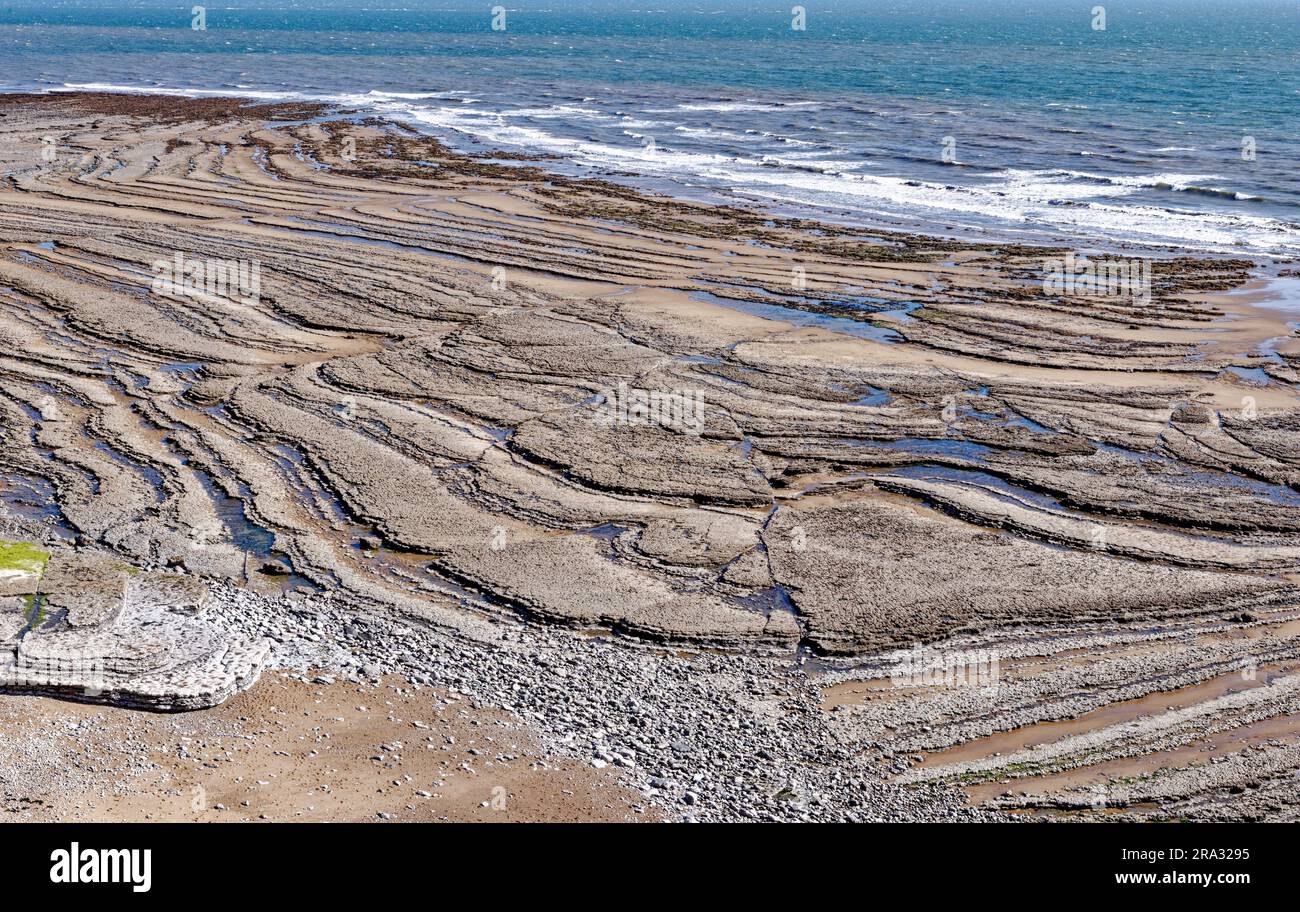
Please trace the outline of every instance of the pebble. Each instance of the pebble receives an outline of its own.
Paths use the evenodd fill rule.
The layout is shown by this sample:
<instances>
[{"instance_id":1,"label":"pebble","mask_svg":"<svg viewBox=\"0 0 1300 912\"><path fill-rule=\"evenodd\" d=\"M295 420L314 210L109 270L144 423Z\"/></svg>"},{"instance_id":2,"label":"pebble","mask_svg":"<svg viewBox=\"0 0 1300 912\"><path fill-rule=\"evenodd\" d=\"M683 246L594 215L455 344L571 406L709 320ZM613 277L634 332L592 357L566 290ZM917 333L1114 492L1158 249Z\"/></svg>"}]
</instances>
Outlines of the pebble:
<instances>
[{"instance_id":1,"label":"pebble","mask_svg":"<svg viewBox=\"0 0 1300 912\"><path fill-rule=\"evenodd\" d=\"M667 818L714 822L754 819L840 821L868 806L880 820L977 820L998 818L967 806L959 795L917 792L884 782L888 769L847 786L844 772L859 768L854 751L829 737L819 695L804 671L788 657L767 658L727 654L656 655L602 638L589 638L538 625L523 626L505 615L491 626L467 620L465 630L450 632L365 611L337 596L305 596L293 609L315 619L315 640L302 635L302 623L283 623L283 640L273 646L270 665L301 674L345 674L353 668L372 680L387 668L410 679L417 675L444 695L440 702L454 710L509 707L544 739L544 758L582 758L594 769L614 768ZM282 601L213 581L209 616L231 630L253 634L286 619ZM764 698L782 703L780 717L752 711L754 689L762 682ZM802 804L773 797L792 779L800 782L804 794L821 797ZM373 757L383 763L402 748L390 742ZM635 768L660 770L654 777L633 779ZM689 783L689 790L677 795L672 781ZM443 749L458 743L452 736L439 736ZM477 746L468 752L477 759L487 753ZM572 681L592 682L594 686L574 687ZM508 756L495 749L488 756Z\"/></svg>"}]
</instances>

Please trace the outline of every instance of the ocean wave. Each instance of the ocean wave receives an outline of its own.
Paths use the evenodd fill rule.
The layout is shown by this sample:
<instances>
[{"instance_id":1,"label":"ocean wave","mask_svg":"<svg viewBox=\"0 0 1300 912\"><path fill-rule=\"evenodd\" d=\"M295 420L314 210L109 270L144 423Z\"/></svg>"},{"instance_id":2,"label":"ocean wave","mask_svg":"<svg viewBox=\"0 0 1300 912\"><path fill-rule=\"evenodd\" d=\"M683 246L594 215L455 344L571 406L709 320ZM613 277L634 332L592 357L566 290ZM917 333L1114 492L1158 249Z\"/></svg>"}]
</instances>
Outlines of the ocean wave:
<instances>
[{"instance_id":1,"label":"ocean wave","mask_svg":"<svg viewBox=\"0 0 1300 912\"><path fill-rule=\"evenodd\" d=\"M857 166L857 162L825 160L794 160L788 157L780 157L768 155L764 155L759 158L759 164L764 167L819 174L840 175Z\"/></svg>"},{"instance_id":2,"label":"ocean wave","mask_svg":"<svg viewBox=\"0 0 1300 912\"><path fill-rule=\"evenodd\" d=\"M707 112L723 113L738 112L766 112L815 107L821 107L823 103L814 101L776 102L700 102L679 104L675 108L649 109L648 113Z\"/></svg>"},{"instance_id":3,"label":"ocean wave","mask_svg":"<svg viewBox=\"0 0 1300 912\"><path fill-rule=\"evenodd\" d=\"M1300 254L1300 226L1265 217L1191 211L1157 206L1124 204L1108 201L1086 201L986 187L965 187L888 177L841 173L833 176L789 175L782 181L747 181L746 190L788 203L864 210L908 221L934 223L951 221L954 215L965 215L987 228L991 224L1018 229L1032 228L1047 236L1083 236L1112 242L1122 240L1145 245L1182 247L1210 252L1249 252L1260 255L1279 256Z\"/></svg>"},{"instance_id":4,"label":"ocean wave","mask_svg":"<svg viewBox=\"0 0 1300 912\"><path fill-rule=\"evenodd\" d=\"M1159 184L1155 189L1167 189L1178 192L1243 201L1263 201L1263 197L1247 194L1241 192L1212 187L1207 187L1194 185L1178 186Z\"/></svg>"},{"instance_id":5,"label":"ocean wave","mask_svg":"<svg viewBox=\"0 0 1300 912\"><path fill-rule=\"evenodd\" d=\"M686 136L695 137L705 140L748 141L750 137L745 134L712 128L687 126L680 124L671 126L671 131Z\"/></svg>"},{"instance_id":6,"label":"ocean wave","mask_svg":"<svg viewBox=\"0 0 1300 912\"><path fill-rule=\"evenodd\" d=\"M226 89L180 88L161 86L134 86L105 83L63 83L62 88L54 87L51 91L74 91L161 95L177 95L196 98L207 97L235 97L274 101L285 100L289 101L307 100L333 101L336 96L323 96L313 97L305 93L286 91L281 92L249 89Z\"/></svg>"},{"instance_id":7,"label":"ocean wave","mask_svg":"<svg viewBox=\"0 0 1300 912\"><path fill-rule=\"evenodd\" d=\"M825 152L770 154L781 133L755 125L758 135L742 136L714 126L638 120L641 115L698 111L774 111L817 103L691 102L672 108L642 109L631 115L601 110L586 103L494 110L490 102L469 106L449 93L406 93L378 91L329 95L287 91L201 89L83 83L65 85L65 90L120 91L202 97L234 94L266 101L309 100L361 108L435 132L527 151L560 156L576 168L634 173L687 186L711 187L720 194L778 201L809 210L857 213L862 220L942 226L964 221L1013 235L1033 231L1046 238L1077 237L1211 251L1282 255L1300 255L1300 226L1267 216L1150 204L1150 193L1168 192L1186 196L1250 201L1253 195L1217 186L1221 178L1214 174L1154 173L1118 176L1065 168L958 171L949 183L896 174L868 173L890 165L920 175L936 165L935 159L895 152L848 160L849 149L828 147ZM683 135L705 147L684 149L643 142L662 125L664 136ZM583 124L620 126L628 142L597 136ZM1126 201L1135 194L1146 194L1144 201Z\"/></svg>"}]
</instances>

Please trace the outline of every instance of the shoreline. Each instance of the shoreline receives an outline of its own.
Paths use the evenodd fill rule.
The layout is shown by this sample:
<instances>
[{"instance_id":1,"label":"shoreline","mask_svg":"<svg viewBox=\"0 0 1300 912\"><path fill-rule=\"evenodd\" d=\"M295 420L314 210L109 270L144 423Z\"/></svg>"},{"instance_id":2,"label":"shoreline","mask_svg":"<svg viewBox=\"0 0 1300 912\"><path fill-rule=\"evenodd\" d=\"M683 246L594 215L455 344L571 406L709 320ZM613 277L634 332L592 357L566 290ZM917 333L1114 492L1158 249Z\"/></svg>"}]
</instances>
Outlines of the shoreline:
<instances>
[{"instance_id":1,"label":"shoreline","mask_svg":"<svg viewBox=\"0 0 1300 912\"><path fill-rule=\"evenodd\" d=\"M8 354L0 355L0 417L15 444L0 451L3 504L41 508L69 533L59 548L110 553L140 569L208 581L210 623L272 644L271 668L349 668L360 682L394 674L475 694L488 709L516 710L553 756L621 774L644 807L695 819L998 819L1091 805L1091 784L1069 772L1134 757L1178 760L1178 781L1111 782L1116 807L1136 820L1298 812L1286 789L1300 726L1247 731L1247 745L1209 778L1184 763L1208 738L1297 713L1300 457L1293 445L1300 344L1285 312L1257 306L1237 292L1253 273L1250 262L1189 256L1153 264L1149 301L1046 293L1042 249L858 230L646 195L609 182L562 179L542 168L466 156L387 122L341 118L297 103L263 111L227 101L88 94L0 98L0 133L56 136L53 161L31 143L6 147L0 199L0 296ZM192 297L153 289L154 263L256 263L260 287ZM692 391L703 427L600 415L600 396L620 383L637 392ZM997 656L1001 676L994 690L896 682L903 660L948 665L969 654ZM1165 692L1189 695L1134 727L1106 723L1108 709ZM1276 678L1274 688L1223 688L1245 655ZM1070 740L1026 735L1095 711ZM1264 789L1226 809L1220 792L1263 776ZM1013 752L978 747L998 732L1016 732ZM810 325L765 318L776 306Z\"/></svg>"},{"instance_id":2,"label":"shoreline","mask_svg":"<svg viewBox=\"0 0 1300 912\"><path fill-rule=\"evenodd\" d=\"M1019 238L1010 230L970 225L964 230L938 229L939 218L910 224L895 217L807 204L784 205L776 199L725 191L721 188L668 182L617 168L574 165L554 173L566 180L610 181L633 191L705 206L739 206L780 219L820 221L844 229L855 229L878 234L928 237L942 241L967 244L998 244L1052 249L1067 245L1083 255L1124 255L1167 259L1186 255L1227 260L1242 257L1254 259L1262 270L1275 272L1288 264L1300 263L1300 255L1253 250L1188 250L1185 246L1142 240L1111 241L1096 235L1063 233L1054 235L1047 229L1036 229ZM16 88L0 91L0 95L26 95L113 94L157 98L241 100L253 105L314 104L328 110L326 117L342 117L361 122L375 117L434 138L442 144L458 137L448 148L468 157L492 157L502 150L492 148L493 144L463 130L420 123L409 115L381 112L382 99L359 103L339 101L341 96L287 91L250 93L236 89L175 88L89 85L79 86ZM554 169L564 164L564 156L527 149L506 151L498 160L512 160L522 167Z\"/></svg>"}]
</instances>

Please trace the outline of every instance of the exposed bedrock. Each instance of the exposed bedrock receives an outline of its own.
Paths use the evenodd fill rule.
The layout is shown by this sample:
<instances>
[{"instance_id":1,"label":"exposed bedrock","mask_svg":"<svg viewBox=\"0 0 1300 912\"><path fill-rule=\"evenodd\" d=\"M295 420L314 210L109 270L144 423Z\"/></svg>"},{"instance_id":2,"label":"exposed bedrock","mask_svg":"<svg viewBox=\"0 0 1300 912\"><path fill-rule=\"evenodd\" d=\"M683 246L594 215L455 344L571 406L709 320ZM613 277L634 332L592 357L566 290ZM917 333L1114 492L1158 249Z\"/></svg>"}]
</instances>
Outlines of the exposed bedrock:
<instances>
[{"instance_id":1,"label":"exposed bedrock","mask_svg":"<svg viewBox=\"0 0 1300 912\"><path fill-rule=\"evenodd\" d=\"M1300 337L1286 315L1235 294L1256 263L1158 256L1147 300L1048 293L1044 269L1070 251L967 243L777 218L759 210L688 203L453 152L404 125L334 116L319 106L63 93L0 102L0 487L0 537L43 543L0 550L0 665L37 691L163 709L207 706L252 683L267 653L251 636L305 626L332 655L361 648L348 629L419 630L405 671L426 680L458 662L467 637L531 664L547 643L602 640L591 661L659 668L663 642L690 661L706 728L732 723L792 732L820 772L972 812L1211 819L1296 819L1300 739L1300 376ZM257 283L173 294L153 282L177 258ZM736 703L713 703L711 687L728 663L745 669ZM55 161L40 157L39 136L55 137ZM205 609L205 587L231 598ZM562 708L571 693L546 675Z\"/></svg>"},{"instance_id":2,"label":"exposed bedrock","mask_svg":"<svg viewBox=\"0 0 1300 912\"><path fill-rule=\"evenodd\" d=\"M208 590L197 578L160 573L143 573L113 557L58 549L31 585L34 592L21 600L0 599L0 690L53 696L163 711L193 710L217 705L257 681L269 647L223 631L202 618Z\"/></svg>"},{"instance_id":3,"label":"exposed bedrock","mask_svg":"<svg viewBox=\"0 0 1300 912\"><path fill-rule=\"evenodd\" d=\"M806 627L808 639L827 652L851 652L900 646L1013 623L1056 624L1106 620L1127 621L1136 616L1160 617L1228 610L1242 610L1298 598L1297 587L1272 580L1130 563L1104 556L1077 553L986 531L906 505L876 499L823 507L778 509L764 535L774 580L786 587Z\"/></svg>"},{"instance_id":4,"label":"exposed bedrock","mask_svg":"<svg viewBox=\"0 0 1300 912\"><path fill-rule=\"evenodd\" d=\"M512 447L540 461L557 467L597 489L715 503L755 506L770 504L771 491L763 475L749 454L734 444L644 422L617 423L600 420L599 412L589 412L556 419L539 419L523 424L510 440Z\"/></svg>"},{"instance_id":5,"label":"exposed bedrock","mask_svg":"<svg viewBox=\"0 0 1300 912\"><path fill-rule=\"evenodd\" d=\"M0 146L11 180L0 191L0 490L6 508L71 543L104 548L141 567L165 567L285 594L341 590L368 611L406 614L443 625L503 612L656 640L787 652L802 641L828 652L862 652L1016 622L1050 627L1084 618L1165 617L1290 598L1300 507L1295 390L1281 362L1259 379L1260 345L1291 331L1214 294L1241 284L1251 263L1172 258L1155 262L1150 302L1046 294L1043 261L1065 251L961 243L781 219L736 207L701 206L460 155L402 125L302 116L304 108L79 95L5 100L4 136L55 135L65 153L47 163L21 142ZM165 295L152 279L175 259L257 265L257 287ZM111 606L88 580L69 602L67 623L104 623ZM793 550L788 533L803 524L807 548ZM670 407L641 410L642 396Z\"/></svg>"}]
</instances>

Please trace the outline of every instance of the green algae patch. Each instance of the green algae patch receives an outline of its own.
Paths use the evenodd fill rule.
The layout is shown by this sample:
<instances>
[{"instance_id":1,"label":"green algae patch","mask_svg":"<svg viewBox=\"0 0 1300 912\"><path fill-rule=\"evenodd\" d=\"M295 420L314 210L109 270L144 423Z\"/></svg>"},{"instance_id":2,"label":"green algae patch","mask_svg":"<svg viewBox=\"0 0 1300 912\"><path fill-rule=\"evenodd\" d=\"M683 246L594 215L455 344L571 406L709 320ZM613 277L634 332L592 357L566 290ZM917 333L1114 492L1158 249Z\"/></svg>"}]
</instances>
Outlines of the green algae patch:
<instances>
[{"instance_id":1,"label":"green algae patch","mask_svg":"<svg viewBox=\"0 0 1300 912\"><path fill-rule=\"evenodd\" d=\"M47 615L44 595L31 595L24 597L27 624L24 631L38 628L45 622Z\"/></svg>"},{"instance_id":2,"label":"green algae patch","mask_svg":"<svg viewBox=\"0 0 1300 912\"><path fill-rule=\"evenodd\" d=\"M138 576L142 571L138 567L122 562L113 565L112 569L117 572L125 574L132 577Z\"/></svg>"},{"instance_id":3,"label":"green algae patch","mask_svg":"<svg viewBox=\"0 0 1300 912\"><path fill-rule=\"evenodd\" d=\"M39 576L43 573L50 558L50 553L43 550L34 544L26 542L14 542L0 541L0 573L9 572L18 572L33 573Z\"/></svg>"}]
</instances>

